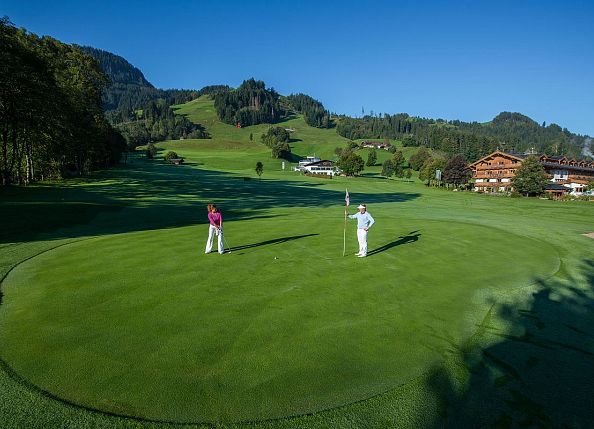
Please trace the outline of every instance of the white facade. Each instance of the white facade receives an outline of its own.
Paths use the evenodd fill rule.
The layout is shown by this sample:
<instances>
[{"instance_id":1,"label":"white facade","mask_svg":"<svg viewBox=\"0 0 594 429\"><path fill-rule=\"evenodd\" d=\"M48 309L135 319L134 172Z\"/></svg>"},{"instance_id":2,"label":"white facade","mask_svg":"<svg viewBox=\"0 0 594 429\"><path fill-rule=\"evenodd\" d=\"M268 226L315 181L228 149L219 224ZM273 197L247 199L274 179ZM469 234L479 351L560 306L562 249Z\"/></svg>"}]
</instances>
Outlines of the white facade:
<instances>
[{"instance_id":1,"label":"white facade","mask_svg":"<svg viewBox=\"0 0 594 429\"><path fill-rule=\"evenodd\" d=\"M307 157L299 161L298 166L294 168L297 171L303 171L305 166L312 163L319 162L321 161L321 159L314 156L307 156Z\"/></svg>"},{"instance_id":2,"label":"white facade","mask_svg":"<svg viewBox=\"0 0 594 429\"><path fill-rule=\"evenodd\" d=\"M312 174L323 174L332 176L336 175L340 172L338 168L334 166L329 166L311 165L307 165L303 167L304 171L305 171Z\"/></svg>"},{"instance_id":3,"label":"white facade","mask_svg":"<svg viewBox=\"0 0 594 429\"><path fill-rule=\"evenodd\" d=\"M566 181L568 178L568 174L569 174L567 170L553 170L552 172L553 176L551 180L551 181L555 182L560 181Z\"/></svg>"}]
</instances>

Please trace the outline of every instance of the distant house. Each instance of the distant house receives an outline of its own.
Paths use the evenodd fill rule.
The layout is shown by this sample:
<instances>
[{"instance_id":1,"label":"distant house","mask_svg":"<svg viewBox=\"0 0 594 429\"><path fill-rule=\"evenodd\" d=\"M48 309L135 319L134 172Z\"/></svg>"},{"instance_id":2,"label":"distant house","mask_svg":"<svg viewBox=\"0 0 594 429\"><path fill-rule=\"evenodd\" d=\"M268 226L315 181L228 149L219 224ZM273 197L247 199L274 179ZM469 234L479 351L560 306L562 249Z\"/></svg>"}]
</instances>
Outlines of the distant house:
<instances>
[{"instance_id":1,"label":"distant house","mask_svg":"<svg viewBox=\"0 0 594 429\"><path fill-rule=\"evenodd\" d=\"M313 156L308 156L305 158L300 160L297 167L295 167L296 172L297 171L304 171L304 167L309 164L322 161L321 160L321 159L317 157Z\"/></svg>"},{"instance_id":2,"label":"distant house","mask_svg":"<svg viewBox=\"0 0 594 429\"><path fill-rule=\"evenodd\" d=\"M334 162L330 160L319 160L319 161L308 164L304 166L302 171L308 174L321 174L325 175L334 176L341 173L340 169L336 166Z\"/></svg>"},{"instance_id":3,"label":"distant house","mask_svg":"<svg viewBox=\"0 0 594 429\"><path fill-rule=\"evenodd\" d=\"M388 149L392 146L391 144L379 141L364 140L361 144L362 147L368 148L372 148L386 150L390 150Z\"/></svg>"},{"instance_id":4,"label":"distant house","mask_svg":"<svg viewBox=\"0 0 594 429\"><path fill-rule=\"evenodd\" d=\"M532 153L508 153L500 151L496 151L469 165L473 173L475 191L496 192L512 191L511 180L522 163L527 157L533 155ZM579 195L584 192L589 181L594 180L594 161L568 159L563 156L534 155L538 158L547 173L552 184L563 186L570 194ZM557 186L549 186L547 191L558 197L562 189Z\"/></svg>"}]
</instances>

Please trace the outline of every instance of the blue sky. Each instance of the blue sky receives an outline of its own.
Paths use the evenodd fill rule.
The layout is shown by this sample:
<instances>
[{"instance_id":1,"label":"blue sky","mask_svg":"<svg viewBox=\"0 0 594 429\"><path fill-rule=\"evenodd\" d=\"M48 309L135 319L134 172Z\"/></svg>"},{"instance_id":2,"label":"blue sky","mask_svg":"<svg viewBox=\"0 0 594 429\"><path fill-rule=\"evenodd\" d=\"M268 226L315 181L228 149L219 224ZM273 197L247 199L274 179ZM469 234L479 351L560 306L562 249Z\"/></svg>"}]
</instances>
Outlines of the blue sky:
<instances>
[{"instance_id":1,"label":"blue sky","mask_svg":"<svg viewBox=\"0 0 594 429\"><path fill-rule=\"evenodd\" d=\"M554 122L575 132L594 136L594 1L406 1L396 2L332 1L196 1L154 2L150 1L104 2L2 0L0 15L8 15L12 22L40 35L47 34L66 42L93 46L119 54L141 69L149 81L161 88L200 88L205 85L223 83L236 86L245 78L257 77L284 94L304 92L320 100L333 112L360 115L363 106L366 112L407 113L426 117L486 121L501 111L519 111L538 121Z\"/></svg>"}]
</instances>

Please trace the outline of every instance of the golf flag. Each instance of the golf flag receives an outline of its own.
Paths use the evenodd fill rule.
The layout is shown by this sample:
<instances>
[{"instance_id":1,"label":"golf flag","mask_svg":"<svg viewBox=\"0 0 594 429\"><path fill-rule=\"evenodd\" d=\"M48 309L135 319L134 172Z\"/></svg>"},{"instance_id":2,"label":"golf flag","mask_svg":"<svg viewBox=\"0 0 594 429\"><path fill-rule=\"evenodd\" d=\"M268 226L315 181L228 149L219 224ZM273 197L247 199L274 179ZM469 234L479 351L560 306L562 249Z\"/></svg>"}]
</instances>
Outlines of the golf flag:
<instances>
[{"instance_id":1,"label":"golf flag","mask_svg":"<svg viewBox=\"0 0 594 429\"><path fill-rule=\"evenodd\" d=\"M348 189L346 189L345 198L345 205L348 207L350 204L350 197L348 191Z\"/></svg>"}]
</instances>

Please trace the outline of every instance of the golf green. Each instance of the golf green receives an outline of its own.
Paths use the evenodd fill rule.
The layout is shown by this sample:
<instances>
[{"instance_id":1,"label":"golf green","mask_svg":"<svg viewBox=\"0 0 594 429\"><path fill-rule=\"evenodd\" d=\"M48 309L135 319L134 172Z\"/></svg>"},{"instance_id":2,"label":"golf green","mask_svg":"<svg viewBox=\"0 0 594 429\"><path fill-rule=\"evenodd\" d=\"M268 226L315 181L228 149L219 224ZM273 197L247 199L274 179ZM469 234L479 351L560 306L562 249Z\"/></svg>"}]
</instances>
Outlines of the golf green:
<instances>
[{"instance_id":1,"label":"golf green","mask_svg":"<svg viewBox=\"0 0 594 429\"><path fill-rule=\"evenodd\" d=\"M348 257L342 257L342 220L328 222L328 211L319 207L293 214L289 208L277 208L275 219L257 218L226 222L226 235L234 251L224 255L203 253L207 226L197 225L106 235L60 246L19 264L5 279L0 326L1 357L22 378L57 397L93 409L154 420L180 422L252 421L309 413L362 400L408 382L443 359L476 331L495 296L552 274L559 268L559 256L550 244L497 228L448 220L403 217L388 203L375 205L376 226L370 233L370 256L364 259L355 258L354 224L348 224Z\"/></svg>"}]
</instances>

